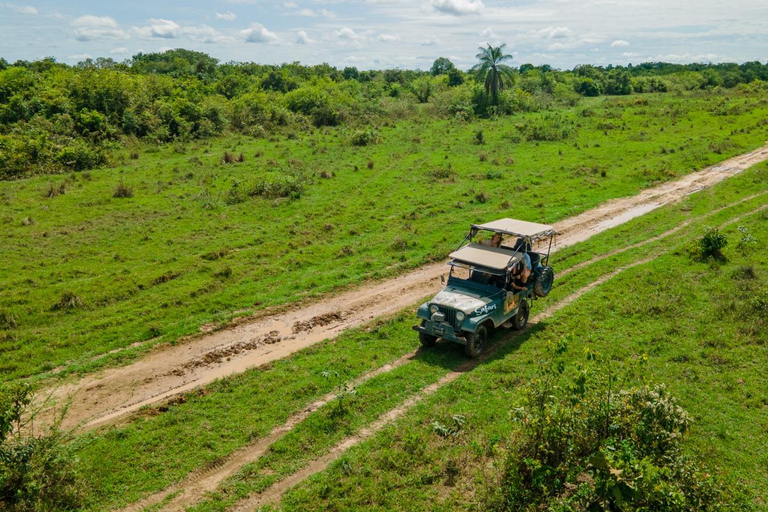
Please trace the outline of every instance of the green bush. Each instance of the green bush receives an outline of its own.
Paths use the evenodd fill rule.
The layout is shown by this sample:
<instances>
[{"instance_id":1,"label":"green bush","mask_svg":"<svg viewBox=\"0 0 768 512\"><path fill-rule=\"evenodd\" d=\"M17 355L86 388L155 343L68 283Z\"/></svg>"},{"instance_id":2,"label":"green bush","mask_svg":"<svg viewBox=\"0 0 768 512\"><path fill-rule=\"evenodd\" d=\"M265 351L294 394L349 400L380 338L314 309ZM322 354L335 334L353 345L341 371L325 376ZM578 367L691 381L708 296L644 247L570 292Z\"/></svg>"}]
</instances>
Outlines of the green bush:
<instances>
[{"instance_id":1,"label":"green bush","mask_svg":"<svg viewBox=\"0 0 768 512\"><path fill-rule=\"evenodd\" d=\"M568 374L559 356L567 346L563 343L552 353L551 362L541 368L538 376L526 391L521 406L512 412L518 426L511 442L511 450L506 461L499 495L492 505L497 509L539 511L633 510L700 511L720 509L724 495L714 478L707 475L696 461L683 454L682 444L691 423L690 417L676 402L663 385L622 388L622 384L632 373L623 367L620 376L611 371L611 362L588 352L588 362Z\"/></svg>"},{"instance_id":2,"label":"green bush","mask_svg":"<svg viewBox=\"0 0 768 512\"><path fill-rule=\"evenodd\" d=\"M77 473L76 462L68 437L55 426L43 433L33 433L31 429L30 407L34 399L29 384L0 385L0 509L15 512L58 511L77 510L82 506L83 487Z\"/></svg>"},{"instance_id":3,"label":"green bush","mask_svg":"<svg viewBox=\"0 0 768 512\"><path fill-rule=\"evenodd\" d=\"M71 170L80 171L94 168L106 163L106 158L102 150L82 140L77 139L71 144L60 149L56 155L55 160L63 166Z\"/></svg>"},{"instance_id":4,"label":"green bush","mask_svg":"<svg viewBox=\"0 0 768 512\"><path fill-rule=\"evenodd\" d=\"M727 236L721 233L715 228L709 228L703 236L698 239L697 244L700 259L712 258L721 259L725 256L722 253L722 249L727 246L728 242Z\"/></svg>"},{"instance_id":5,"label":"green bush","mask_svg":"<svg viewBox=\"0 0 768 512\"><path fill-rule=\"evenodd\" d=\"M304 184L302 178L289 175L275 175L267 177L263 177L259 178L250 190L247 195L274 199L279 198L289 198L296 199L300 198L304 190Z\"/></svg>"},{"instance_id":6,"label":"green bush","mask_svg":"<svg viewBox=\"0 0 768 512\"><path fill-rule=\"evenodd\" d=\"M365 130L359 130L354 133L351 140L352 145L359 146L366 146L372 144L378 143L378 135L376 131L372 129L367 129Z\"/></svg>"}]
</instances>

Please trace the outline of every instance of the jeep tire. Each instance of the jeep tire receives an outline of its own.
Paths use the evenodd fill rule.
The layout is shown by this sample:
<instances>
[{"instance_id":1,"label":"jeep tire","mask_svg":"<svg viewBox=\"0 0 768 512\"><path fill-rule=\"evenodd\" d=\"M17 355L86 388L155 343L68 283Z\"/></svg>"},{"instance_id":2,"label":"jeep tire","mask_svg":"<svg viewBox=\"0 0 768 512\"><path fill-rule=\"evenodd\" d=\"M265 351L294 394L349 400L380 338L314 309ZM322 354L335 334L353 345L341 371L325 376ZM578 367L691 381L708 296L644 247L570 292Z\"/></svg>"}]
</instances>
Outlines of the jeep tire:
<instances>
[{"instance_id":1,"label":"jeep tire","mask_svg":"<svg viewBox=\"0 0 768 512\"><path fill-rule=\"evenodd\" d=\"M422 346L426 348L430 348L435 346L437 340L437 336L430 335L419 331L419 339ZM422 320L421 327L424 327L426 323L426 320Z\"/></svg>"},{"instance_id":2,"label":"jeep tire","mask_svg":"<svg viewBox=\"0 0 768 512\"><path fill-rule=\"evenodd\" d=\"M554 271L552 267L548 266L544 266L539 272L535 279L534 290L537 297L546 297L551 290L554 278Z\"/></svg>"},{"instance_id":3,"label":"jeep tire","mask_svg":"<svg viewBox=\"0 0 768 512\"><path fill-rule=\"evenodd\" d=\"M471 358L477 358L482 352L487 341L487 331L486 326L482 325L476 328L478 329L474 332L465 332L465 337L467 342L465 346L465 354Z\"/></svg>"},{"instance_id":4,"label":"jeep tire","mask_svg":"<svg viewBox=\"0 0 768 512\"><path fill-rule=\"evenodd\" d=\"M524 300L520 303L517 314L512 318L512 325L515 330L520 330L524 329L527 324L529 315L529 305L527 300Z\"/></svg>"}]
</instances>

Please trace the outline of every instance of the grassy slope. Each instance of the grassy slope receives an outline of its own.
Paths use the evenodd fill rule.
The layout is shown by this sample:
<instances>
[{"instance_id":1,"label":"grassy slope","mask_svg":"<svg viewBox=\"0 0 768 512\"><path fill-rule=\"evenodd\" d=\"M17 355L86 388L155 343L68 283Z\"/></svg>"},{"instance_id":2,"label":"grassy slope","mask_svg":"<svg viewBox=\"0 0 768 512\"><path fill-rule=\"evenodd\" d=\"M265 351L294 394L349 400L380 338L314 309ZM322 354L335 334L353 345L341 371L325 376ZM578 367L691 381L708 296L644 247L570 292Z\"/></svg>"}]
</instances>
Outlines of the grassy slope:
<instances>
[{"instance_id":1,"label":"grassy slope","mask_svg":"<svg viewBox=\"0 0 768 512\"><path fill-rule=\"evenodd\" d=\"M438 392L396 425L385 430L374 439L350 450L339 462L290 493L282 503L285 510L321 510L390 509L407 502L409 509L449 510L477 508L492 489L513 427L509 412L515 404L520 389L533 375L546 343L573 334L569 354L574 363L582 358L582 348L588 347L620 360L646 353L650 359L645 381L665 383L695 420L687 446L734 491L738 481L752 492L758 509L768 500L768 460L764 448L768 439L768 376L763 370L768 362L766 312L750 301L759 295L768 300L768 255L756 248L745 253L736 247L741 237L737 225L747 226L761 244L768 240L768 210L749 215L725 227L730 243L725 252L729 260L726 264L693 261L684 248L695 234L702 233L704 224L717 225L739 215L728 210L692 227L694 231L676 236L675 249L646 264L627 270L503 348L493 361ZM467 422L458 438L443 439L432 432L431 423L436 420L447 424L452 414L465 414ZM739 267L749 266L757 273L756 279L739 279ZM768 166L761 165L761 188L768 189ZM753 172L738 179L743 184L759 175ZM764 197L750 204L752 209L766 204ZM629 259L629 252L614 263Z\"/></svg>"},{"instance_id":2,"label":"grassy slope","mask_svg":"<svg viewBox=\"0 0 768 512\"><path fill-rule=\"evenodd\" d=\"M75 176L62 197L44 198L48 183L62 178L43 177L0 185L0 217L3 233L0 248L0 313L13 318L18 327L0 324L0 380L38 374L67 363L69 370L85 370L137 356L139 348L91 362L93 356L143 340L173 341L209 322L219 322L268 306L297 301L367 279L376 279L443 257L463 233L468 222L506 216L549 222L580 212L608 198L631 194L657 181L666 180L762 144L768 133L766 100L748 96L729 98L717 94L687 97L645 95L640 99L600 99L566 112L578 125L575 136L559 143L511 142L518 123L528 123L541 116L535 114L464 124L453 121L405 121L379 127L381 144L361 149L350 145L351 130L343 127L265 141L235 137L204 144L144 151L138 160L127 160L119 167ZM299 201L254 199L228 207L224 201L235 180L244 186L275 171L300 171L308 177L307 189ZM82 308L54 312L51 308L69 290L83 300ZM219 163L224 149L244 153L246 162L225 166ZM125 200L111 197L119 179L134 188L134 197ZM452 178L437 180L426 171L449 167ZM477 129L483 130L486 145L473 145ZM731 115L717 115L726 103ZM485 203L475 199L481 193L488 194ZM21 225L28 216L34 224ZM321 179L323 171L335 177Z\"/></svg>"},{"instance_id":3,"label":"grassy slope","mask_svg":"<svg viewBox=\"0 0 768 512\"><path fill-rule=\"evenodd\" d=\"M92 486L91 503L94 508L113 508L116 504L133 501L145 493L161 489L196 468L205 467L270 430L309 403L365 371L392 361L418 344L410 326L414 318L409 310L392 321L347 333L334 342L323 343L277 363L265 371L252 371L208 387L202 394L188 396L186 402L169 407L164 414L154 407L130 425L91 434L81 439L80 457ZM343 436L369 421L414 391L413 384L432 382L463 358L458 347L444 347L418 355L417 360L397 372L372 379L350 402L351 413L340 418L333 415L335 404L324 407L277 445L275 450L234 480L224 497L228 499L260 489L321 453ZM685 203L667 207L557 254L556 267L561 271L585 259L661 233L686 219L701 219L696 224L674 236L677 244L690 239L707 225L715 225L765 204L764 195L703 219L716 208L768 188L765 171L750 171L691 197ZM501 380L513 387L495 391L496 398L514 395L514 386L521 384L527 362L534 361L542 337L556 336L549 331L580 318L581 304L595 292L545 324L546 329L529 333L504 350L515 370ZM631 251L573 273L560 280L551 297L537 303L534 312L584 286L603 273L667 247L669 240ZM497 418L492 426L476 407L468 415L476 428L479 421L486 430L480 433L489 440L497 429L508 435L508 421ZM448 417L430 412L432 420L419 415L417 434L429 442L429 422ZM494 368L498 361L473 371L472 381ZM600 324L579 327L579 332L599 332ZM621 328L620 335L630 339L635 331ZM201 509L219 509L222 503L211 503ZM495 387L499 383L493 378L482 387ZM434 402L452 413L462 411ZM462 397L468 404L480 395ZM494 402L497 412L509 406ZM322 377L323 371L330 371L330 377Z\"/></svg>"}]
</instances>

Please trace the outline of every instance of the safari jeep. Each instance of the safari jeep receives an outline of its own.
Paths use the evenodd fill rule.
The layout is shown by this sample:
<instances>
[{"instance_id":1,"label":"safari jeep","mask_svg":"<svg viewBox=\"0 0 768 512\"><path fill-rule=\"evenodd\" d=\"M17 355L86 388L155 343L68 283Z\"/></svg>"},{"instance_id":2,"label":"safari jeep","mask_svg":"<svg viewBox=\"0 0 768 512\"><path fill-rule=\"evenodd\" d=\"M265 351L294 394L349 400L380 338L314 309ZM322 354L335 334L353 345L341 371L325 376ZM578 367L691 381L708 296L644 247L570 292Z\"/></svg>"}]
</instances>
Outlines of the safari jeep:
<instances>
[{"instance_id":1,"label":"safari jeep","mask_svg":"<svg viewBox=\"0 0 768 512\"><path fill-rule=\"evenodd\" d=\"M485 346L489 330L500 326L522 329L526 326L533 299L548 295L554 280L554 270L548 264L553 239L556 233L552 226L506 218L485 224L473 225L457 250L450 254L448 280L443 289L433 299L419 307L417 315L421 322L412 328L418 332L421 343L426 347L434 346L439 338L464 345L468 357L479 357ZM546 252L533 251L534 244L546 247ZM530 257L530 274L523 268Z\"/></svg>"}]
</instances>

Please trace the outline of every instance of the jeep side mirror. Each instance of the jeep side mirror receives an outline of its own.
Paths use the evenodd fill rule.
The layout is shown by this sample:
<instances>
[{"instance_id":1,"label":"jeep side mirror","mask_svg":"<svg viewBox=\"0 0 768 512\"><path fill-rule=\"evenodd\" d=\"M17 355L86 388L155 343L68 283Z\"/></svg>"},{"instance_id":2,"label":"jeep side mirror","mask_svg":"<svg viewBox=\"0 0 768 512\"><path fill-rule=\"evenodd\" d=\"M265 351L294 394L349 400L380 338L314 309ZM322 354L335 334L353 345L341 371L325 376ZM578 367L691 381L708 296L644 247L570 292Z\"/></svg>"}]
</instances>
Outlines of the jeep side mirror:
<instances>
[{"instance_id":1,"label":"jeep side mirror","mask_svg":"<svg viewBox=\"0 0 768 512\"><path fill-rule=\"evenodd\" d=\"M441 274L440 276L441 284L445 285L445 276Z\"/></svg>"}]
</instances>

